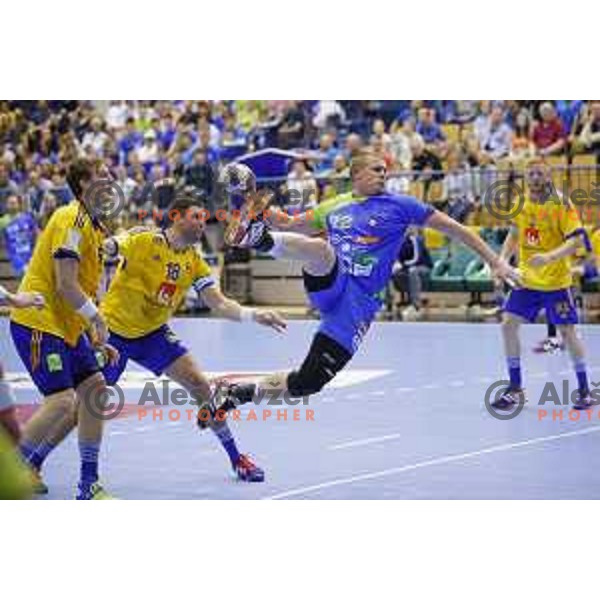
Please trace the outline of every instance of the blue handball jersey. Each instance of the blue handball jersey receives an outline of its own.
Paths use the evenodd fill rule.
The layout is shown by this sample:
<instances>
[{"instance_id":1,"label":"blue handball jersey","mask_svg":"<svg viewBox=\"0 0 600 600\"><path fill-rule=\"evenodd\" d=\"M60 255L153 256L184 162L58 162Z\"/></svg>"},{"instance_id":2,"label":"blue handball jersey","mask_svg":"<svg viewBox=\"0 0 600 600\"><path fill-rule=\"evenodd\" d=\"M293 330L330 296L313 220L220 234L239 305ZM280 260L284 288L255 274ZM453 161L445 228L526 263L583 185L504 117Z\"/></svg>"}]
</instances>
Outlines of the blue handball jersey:
<instances>
[{"instance_id":1,"label":"blue handball jersey","mask_svg":"<svg viewBox=\"0 0 600 600\"><path fill-rule=\"evenodd\" d=\"M435 210L411 196L384 194L360 198L355 197L350 194L344 194L321 204L315 209L312 221L315 227L327 230L329 241L336 251L340 267L364 293L372 297L379 297L386 287L390 279L394 263L398 256L407 228L411 226L423 226Z\"/></svg>"}]
</instances>

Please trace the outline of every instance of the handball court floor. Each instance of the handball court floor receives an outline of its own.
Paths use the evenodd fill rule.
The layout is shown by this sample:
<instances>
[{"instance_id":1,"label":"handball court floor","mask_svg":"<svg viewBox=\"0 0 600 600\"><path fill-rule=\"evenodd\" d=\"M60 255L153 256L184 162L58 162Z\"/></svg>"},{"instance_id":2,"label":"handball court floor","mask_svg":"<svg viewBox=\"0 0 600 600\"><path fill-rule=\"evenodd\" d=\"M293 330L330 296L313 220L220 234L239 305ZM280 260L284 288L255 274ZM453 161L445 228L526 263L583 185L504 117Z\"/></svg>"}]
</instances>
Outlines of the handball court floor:
<instances>
[{"instance_id":1,"label":"handball court floor","mask_svg":"<svg viewBox=\"0 0 600 600\"><path fill-rule=\"evenodd\" d=\"M535 355L530 348L546 333L543 325L523 327L524 373L529 402L517 418L503 421L493 418L483 405L487 387L505 377L498 324L378 323L372 327L360 351L336 384L311 399L308 406L245 406L238 421L230 423L242 451L249 452L266 471L266 481L258 485L235 481L225 454L210 431L201 434L180 407L181 418L167 414L176 406L163 406L163 419L152 418L153 405L146 405L147 417L133 410L107 423L102 456L103 479L115 496L124 499L488 499L600 498L600 409L581 414L578 421L571 420L568 408L536 404L546 381L553 381L559 393L565 378L574 390L574 379L567 354ZM297 365L306 353L316 321L291 321L287 335L280 335L252 324L242 325L211 319L183 319L174 321L173 327L208 373L220 374L264 373ZM44 476L51 489L48 499L73 498L78 466L76 439L73 435L47 459ZM25 416L39 399L15 354L5 321L1 322L0 357L15 387L20 409ZM592 381L600 381L600 326L582 326ZM144 383L155 377L131 364L123 382L127 404L137 403ZM287 410L287 421L276 418L278 410ZM549 416L541 419L538 409L546 408ZM307 420L307 409L314 411L314 421ZM564 412L551 419L553 408ZM248 420L252 409L257 420Z\"/></svg>"}]
</instances>

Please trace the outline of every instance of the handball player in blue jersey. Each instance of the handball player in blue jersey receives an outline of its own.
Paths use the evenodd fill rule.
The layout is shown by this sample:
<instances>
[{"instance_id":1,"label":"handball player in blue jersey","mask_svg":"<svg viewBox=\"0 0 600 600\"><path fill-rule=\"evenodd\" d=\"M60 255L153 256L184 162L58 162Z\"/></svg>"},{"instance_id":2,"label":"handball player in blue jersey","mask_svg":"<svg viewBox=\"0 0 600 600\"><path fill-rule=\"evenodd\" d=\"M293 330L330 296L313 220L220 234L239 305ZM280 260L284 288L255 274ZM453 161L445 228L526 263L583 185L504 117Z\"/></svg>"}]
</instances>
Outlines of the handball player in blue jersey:
<instances>
[{"instance_id":1,"label":"handball player in blue jersey","mask_svg":"<svg viewBox=\"0 0 600 600\"><path fill-rule=\"evenodd\" d=\"M256 212L264 207L264 200L250 192L241 217L230 225L226 234L227 242L243 247L250 247L274 257L302 261L305 288L312 306L320 312L321 322L305 360L299 368L288 373L272 374L257 384L223 384L215 398L215 406L227 410L272 390L289 393L289 397L302 397L318 393L352 358L382 306L384 294L407 229L411 226L428 227L439 231L469 246L489 264L495 276L513 285L519 282L517 272L491 250L483 240L471 231L446 215L410 196L385 193L386 166L380 155L365 149L353 159L351 167L352 191L320 204L315 210L285 221L273 212L266 219ZM325 232L326 238L309 236Z\"/></svg>"}]
</instances>

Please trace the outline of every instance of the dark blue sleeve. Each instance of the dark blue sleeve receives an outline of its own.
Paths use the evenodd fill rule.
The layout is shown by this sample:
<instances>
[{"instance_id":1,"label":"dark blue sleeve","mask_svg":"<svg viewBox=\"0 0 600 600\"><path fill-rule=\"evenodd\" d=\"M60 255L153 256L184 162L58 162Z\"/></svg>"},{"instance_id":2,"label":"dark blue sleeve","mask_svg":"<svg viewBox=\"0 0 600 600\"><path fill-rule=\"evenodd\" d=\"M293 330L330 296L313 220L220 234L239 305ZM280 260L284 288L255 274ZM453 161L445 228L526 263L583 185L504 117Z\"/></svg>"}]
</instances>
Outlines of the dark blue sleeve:
<instances>
[{"instance_id":1,"label":"dark blue sleeve","mask_svg":"<svg viewBox=\"0 0 600 600\"><path fill-rule=\"evenodd\" d=\"M398 221L398 225L411 226L409 225L422 226L433 213L435 209L430 205L426 204L411 196L397 196L394 198L396 205L396 217Z\"/></svg>"}]
</instances>

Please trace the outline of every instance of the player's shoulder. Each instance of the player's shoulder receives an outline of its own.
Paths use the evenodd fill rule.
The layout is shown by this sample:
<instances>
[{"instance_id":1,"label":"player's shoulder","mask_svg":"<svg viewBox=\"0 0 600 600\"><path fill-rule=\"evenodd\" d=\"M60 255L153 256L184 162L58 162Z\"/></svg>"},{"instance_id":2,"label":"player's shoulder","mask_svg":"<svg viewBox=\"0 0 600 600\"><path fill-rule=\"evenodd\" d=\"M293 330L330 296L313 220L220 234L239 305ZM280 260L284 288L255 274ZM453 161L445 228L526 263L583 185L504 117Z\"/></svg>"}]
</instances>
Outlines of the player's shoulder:
<instances>
[{"instance_id":1,"label":"player's shoulder","mask_svg":"<svg viewBox=\"0 0 600 600\"><path fill-rule=\"evenodd\" d=\"M87 212L82 203L74 199L73 201L56 209L53 214L47 226L67 226L74 228L82 229L91 221Z\"/></svg>"}]
</instances>

